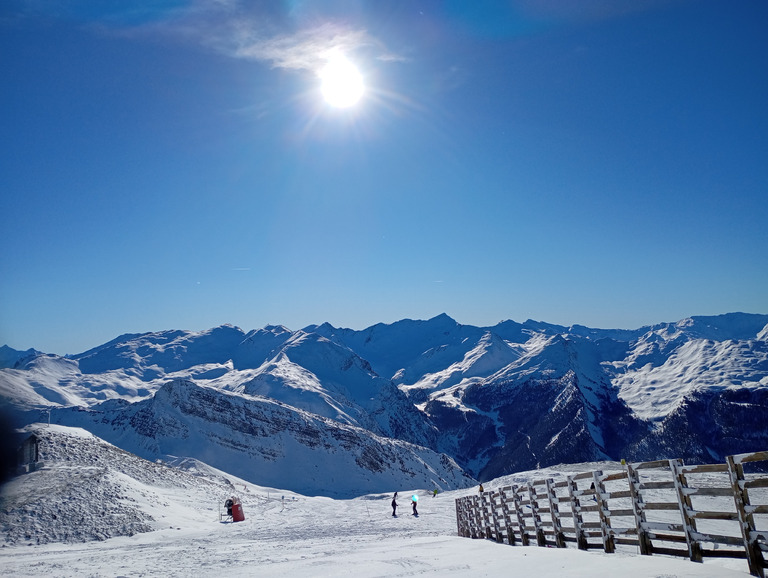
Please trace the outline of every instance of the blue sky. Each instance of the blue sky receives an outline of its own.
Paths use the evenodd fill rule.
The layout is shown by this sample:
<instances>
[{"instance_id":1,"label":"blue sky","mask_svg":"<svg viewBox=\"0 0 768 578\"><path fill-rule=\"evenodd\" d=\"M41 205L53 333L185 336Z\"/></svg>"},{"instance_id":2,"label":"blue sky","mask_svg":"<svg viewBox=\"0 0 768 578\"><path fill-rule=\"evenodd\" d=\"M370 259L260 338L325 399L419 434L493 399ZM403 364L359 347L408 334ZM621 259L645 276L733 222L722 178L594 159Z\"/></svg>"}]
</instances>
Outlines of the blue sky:
<instances>
[{"instance_id":1,"label":"blue sky","mask_svg":"<svg viewBox=\"0 0 768 578\"><path fill-rule=\"evenodd\" d=\"M768 4L762 1L697 1L517 0L490 2L220 1L124 2L13 0L0 7L0 195L0 344L74 354L124 333L171 329L203 329L230 322L246 330L281 323L292 329L323 322L356 329L404 318L426 319L444 311L463 324L492 325L506 318L619 329L731 311L768 313ZM317 71L331 50L342 51L363 76L367 91L355 106L337 110L322 101Z\"/></svg>"}]
</instances>

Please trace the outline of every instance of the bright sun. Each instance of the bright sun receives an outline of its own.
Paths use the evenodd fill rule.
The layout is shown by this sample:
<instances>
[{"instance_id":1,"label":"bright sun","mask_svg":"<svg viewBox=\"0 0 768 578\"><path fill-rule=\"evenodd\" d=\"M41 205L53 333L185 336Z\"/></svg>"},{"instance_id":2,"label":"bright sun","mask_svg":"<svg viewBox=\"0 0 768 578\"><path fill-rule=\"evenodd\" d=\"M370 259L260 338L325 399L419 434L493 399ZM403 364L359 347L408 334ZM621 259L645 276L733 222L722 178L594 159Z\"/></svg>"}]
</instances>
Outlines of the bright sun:
<instances>
[{"instance_id":1,"label":"bright sun","mask_svg":"<svg viewBox=\"0 0 768 578\"><path fill-rule=\"evenodd\" d=\"M321 81L321 89L325 100L329 105L340 108L350 107L357 103L363 95L364 87L362 76L356 67L342 55L338 54L332 57L319 74Z\"/></svg>"}]
</instances>

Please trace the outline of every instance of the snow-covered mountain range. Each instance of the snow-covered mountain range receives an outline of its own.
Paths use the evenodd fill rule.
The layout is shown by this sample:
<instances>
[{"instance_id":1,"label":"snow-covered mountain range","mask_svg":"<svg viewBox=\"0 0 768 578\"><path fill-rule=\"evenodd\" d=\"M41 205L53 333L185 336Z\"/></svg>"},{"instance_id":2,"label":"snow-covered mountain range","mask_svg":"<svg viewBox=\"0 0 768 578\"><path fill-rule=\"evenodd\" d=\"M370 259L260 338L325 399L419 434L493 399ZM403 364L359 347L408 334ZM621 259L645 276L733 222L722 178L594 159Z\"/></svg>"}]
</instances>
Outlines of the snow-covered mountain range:
<instances>
[{"instance_id":1,"label":"snow-covered mountain range","mask_svg":"<svg viewBox=\"0 0 768 578\"><path fill-rule=\"evenodd\" d=\"M711 317L698 317L631 330L608 330L507 320L492 327L463 326L444 314L425 321L403 320L358 331L321 324L293 331L278 325L247 332L228 325L201 332L173 331L126 335L70 358L0 347L0 395L32 421L48 418L39 409L50 409L52 422L84 428L122 448L153 460L170 454L193 457L248 480L312 494L341 495L385 490L401 478L447 489L525 469L561 463L625 458L636 460L678 456L695 462L721 460L724 455L768 448L768 315L735 313Z\"/></svg>"}]
</instances>

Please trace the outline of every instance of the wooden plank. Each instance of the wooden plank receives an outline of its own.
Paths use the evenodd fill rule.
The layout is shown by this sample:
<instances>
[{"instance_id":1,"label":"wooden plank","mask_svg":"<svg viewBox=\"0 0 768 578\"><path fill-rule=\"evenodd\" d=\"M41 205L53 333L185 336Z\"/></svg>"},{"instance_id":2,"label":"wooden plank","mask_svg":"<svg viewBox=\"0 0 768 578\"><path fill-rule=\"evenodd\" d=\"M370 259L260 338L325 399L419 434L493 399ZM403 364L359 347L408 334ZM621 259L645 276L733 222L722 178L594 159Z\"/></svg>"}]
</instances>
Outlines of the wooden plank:
<instances>
[{"instance_id":1,"label":"wooden plank","mask_svg":"<svg viewBox=\"0 0 768 578\"><path fill-rule=\"evenodd\" d=\"M606 475L602 476L602 480L604 483L606 482L619 480L626 479L627 474L624 470L620 472Z\"/></svg>"},{"instance_id":2,"label":"wooden plank","mask_svg":"<svg viewBox=\"0 0 768 578\"><path fill-rule=\"evenodd\" d=\"M716 512L698 511L691 514L694 519L720 520L739 520L737 512Z\"/></svg>"},{"instance_id":3,"label":"wooden plank","mask_svg":"<svg viewBox=\"0 0 768 578\"><path fill-rule=\"evenodd\" d=\"M614 540L616 544L627 545L632 546L636 546L640 543L637 538L620 537L615 537Z\"/></svg>"},{"instance_id":4,"label":"wooden plank","mask_svg":"<svg viewBox=\"0 0 768 578\"><path fill-rule=\"evenodd\" d=\"M759 461L764 461L768 460L768 451L761 451L757 452L741 454L732 456L728 456L727 460L729 461L732 459L734 463L740 464L743 463Z\"/></svg>"},{"instance_id":5,"label":"wooden plank","mask_svg":"<svg viewBox=\"0 0 768 578\"><path fill-rule=\"evenodd\" d=\"M653 502L645 503L644 508L645 510L664 511L679 511L679 508L678 504L669 502L661 503Z\"/></svg>"},{"instance_id":6,"label":"wooden plank","mask_svg":"<svg viewBox=\"0 0 768 578\"><path fill-rule=\"evenodd\" d=\"M675 489L674 481L668 481L646 482L641 482L640 488L644 490L655 489Z\"/></svg>"},{"instance_id":7,"label":"wooden plank","mask_svg":"<svg viewBox=\"0 0 768 578\"><path fill-rule=\"evenodd\" d=\"M686 488L686 494L690 496L704 496L727 497L732 497L732 488Z\"/></svg>"},{"instance_id":8,"label":"wooden plank","mask_svg":"<svg viewBox=\"0 0 768 578\"><path fill-rule=\"evenodd\" d=\"M573 475L575 476L568 476L571 480L576 481L587 479L591 479L592 477L592 472L584 472L584 473Z\"/></svg>"},{"instance_id":9,"label":"wooden plank","mask_svg":"<svg viewBox=\"0 0 768 578\"><path fill-rule=\"evenodd\" d=\"M668 460L657 460L653 461L638 463L633 463L632 466L635 470L647 469L662 468L668 468L669 465Z\"/></svg>"},{"instance_id":10,"label":"wooden plank","mask_svg":"<svg viewBox=\"0 0 768 578\"><path fill-rule=\"evenodd\" d=\"M629 490L625 490L621 491L609 492L609 499L618 499L631 498L632 496L631 492Z\"/></svg>"},{"instance_id":11,"label":"wooden plank","mask_svg":"<svg viewBox=\"0 0 768 578\"><path fill-rule=\"evenodd\" d=\"M698 519L713 520L722 520L736 521L740 520L738 512L724 512L698 511L694 513L694 517Z\"/></svg>"},{"instance_id":12,"label":"wooden plank","mask_svg":"<svg viewBox=\"0 0 768 578\"><path fill-rule=\"evenodd\" d=\"M641 524L643 530L652 531L657 530L668 531L683 532L683 528L682 524L643 521Z\"/></svg>"},{"instance_id":13,"label":"wooden plank","mask_svg":"<svg viewBox=\"0 0 768 578\"><path fill-rule=\"evenodd\" d=\"M634 516L634 511L631 509L613 509L608 513L612 517L623 517L630 516L630 517Z\"/></svg>"},{"instance_id":14,"label":"wooden plank","mask_svg":"<svg viewBox=\"0 0 768 578\"><path fill-rule=\"evenodd\" d=\"M768 514L768 505L752 505L748 507L748 509L752 514Z\"/></svg>"},{"instance_id":15,"label":"wooden plank","mask_svg":"<svg viewBox=\"0 0 768 578\"><path fill-rule=\"evenodd\" d=\"M645 510L668 511L679 511L679 506L675 503L645 503Z\"/></svg>"},{"instance_id":16,"label":"wooden plank","mask_svg":"<svg viewBox=\"0 0 768 578\"><path fill-rule=\"evenodd\" d=\"M681 557L687 557L688 553L687 550L681 550L677 549L660 547L654 546L653 549L653 553L657 554Z\"/></svg>"},{"instance_id":17,"label":"wooden plank","mask_svg":"<svg viewBox=\"0 0 768 578\"><path fill-rule=\"evenodd\" d=\"M637 529L634 527L620 527L612 526L613 531L617 535L621 534L622 535L637 535Z\"/></svg>"},{"instance_id":18,"label":"wooden plank","mask_svg":"<svg viewBox=\"0 0 768 578\"><path fill-rule=\"evenodd\" d=\"M711 542L721 544L736 546L743 546L743 541L741 537L728 536L708 534L700 534L699 541L704 542Z\"/></svg>"},{"instance_id":19,"label":"wooden plank","mask_svg":"<svg viewBox=\"0 0 768 578\"><path fill-rule=\"evenodd\" d=\"M743 485L746 489L761 488L768 488L768 476L762 477L757 479L745 481Z\"/></svg>"},{"instance_id":20,"label":"wooden plank","mask_svg":"<svg viewBox=\"0 0 768 578\"><path fill-rule=\"evenodd\" d=\"M702 552L705 557L722 558L746 559L746 554L743 549L736 550L724 549L719 549L715 550L702 550Z\"/></svg>"},{"instance_id":21,"label":"wooden plank","mask_svg":"<svg viewBox=\"0 0 768 578\"><path fill-rule=\"evenodd\" d=\"M649 533L650 537L654 540L686 544L687 543L686 539L684 535L661 534L655 533ZM657 547L654 543L653 548L653 552L656 553ZM688 554L686 549L685 554L686 558Z\"/></svg>"},{"instance_id":22,"label":"wooden plank","mask_svg":"<svg viewBox=\"0 0 768 578\"><path fill-rule=\"evenodd\" d=\"M719 464L691 465L683 466L683 472L687 474L710 473L727 472L727 466L721 463Z\"/></svg>"}]
</instances>

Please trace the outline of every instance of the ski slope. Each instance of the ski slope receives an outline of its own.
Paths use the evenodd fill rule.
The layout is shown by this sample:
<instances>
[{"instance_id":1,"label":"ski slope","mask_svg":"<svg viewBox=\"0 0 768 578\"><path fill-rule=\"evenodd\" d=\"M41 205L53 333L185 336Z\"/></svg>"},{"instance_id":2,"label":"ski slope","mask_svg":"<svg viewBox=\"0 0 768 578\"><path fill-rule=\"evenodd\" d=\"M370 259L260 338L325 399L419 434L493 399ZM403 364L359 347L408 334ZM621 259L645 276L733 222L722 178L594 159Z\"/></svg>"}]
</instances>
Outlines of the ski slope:
<instances>
[{"instance_id":1,"label":"ski slope","mask_svg":"<svg viewBox=\"0 0 768 578\"><path fill-rule=\"evenodd\" d=\"M389 492L344 500L305 496L276 489L253 485L194 460L180 459L172 466L139 459L81 429L54 426L36 431L56 438L56 452L50 452L42 470L18 477L3 488L0 519L5 539L0 550L0 570L7 576L280 576L284 578L326 576L382 577L387 576L498 576L510 574L542 578L567 576L640 578L655 577L748 577L745 560L709 560L702 564L660 556L642 557L628 549L616 554L531 547L515 547L457 537L454 499L474 490L456 490L433 497L429 488L398 488L399 516L392 518ZM246 521L234 523L219 519L224 500L234 494L242 500ZM417 493L419 517L411 516L410 498Z\"/></svg>"}]
</instances>

